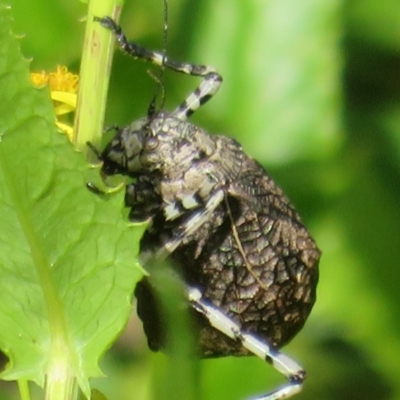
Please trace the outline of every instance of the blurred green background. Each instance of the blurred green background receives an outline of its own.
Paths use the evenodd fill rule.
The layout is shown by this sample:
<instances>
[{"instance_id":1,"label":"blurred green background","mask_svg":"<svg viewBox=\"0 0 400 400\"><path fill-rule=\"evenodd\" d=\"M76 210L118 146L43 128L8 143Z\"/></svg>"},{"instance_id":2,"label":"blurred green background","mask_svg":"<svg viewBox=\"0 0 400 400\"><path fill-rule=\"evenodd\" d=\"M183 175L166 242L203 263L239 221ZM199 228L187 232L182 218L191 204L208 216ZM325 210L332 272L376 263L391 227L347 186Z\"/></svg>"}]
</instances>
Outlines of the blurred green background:
<instances>
[{"instance_id":1,"label":"blurred green background","mask_svg":"<svg viewBox=\"0 0 400 400\"><path fill-rule=\"evenodd\" d=\"M225 79L220 93L191 118L211 132L224 132L238 139L247 151L264 165L293 201L323 252L317 303L304 329L285 350L306 367L309 377L302 392L296 399L353 400L400 400L400 261L400 209L400 13L399 0L169 0L169 29L168 54L179 60L208 64L217 68ZM9 0L14 18L14 33L22 35L21 46L26 57L32 59L32 70L52 69L59 63L78 73L84 26L85 4L71 0ZM134 311L127 330L103 359L103 369L109 378L95 380L94 385L112 400L144 400L163 397L157 388L167 375L186 381L186 370L171 371L166 356L149 352ZM196 365L197 398L208 400L239 400L270 389L283 382L282 376L256 358L205 360ZM151 67L116 52L110 87L106 125L127 123L145 114L154 91L154 82L145 71ZM161 0L126 1L121 21L127 36L155 50L162 48L163 5ZM168 109L175 107L200 81L168 71L165 76ZM17 399L16 384L0 382L0 399Z\"/></svg>"}]
</instances>

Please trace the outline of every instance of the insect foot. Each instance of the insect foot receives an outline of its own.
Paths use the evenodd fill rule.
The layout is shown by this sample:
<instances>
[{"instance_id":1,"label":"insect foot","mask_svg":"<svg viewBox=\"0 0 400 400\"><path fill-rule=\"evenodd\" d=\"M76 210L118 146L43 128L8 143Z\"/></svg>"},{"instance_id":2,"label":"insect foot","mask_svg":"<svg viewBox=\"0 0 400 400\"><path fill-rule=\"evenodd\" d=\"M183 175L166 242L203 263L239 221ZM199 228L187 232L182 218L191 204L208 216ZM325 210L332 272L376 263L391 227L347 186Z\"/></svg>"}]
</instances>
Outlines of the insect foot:
<instances>
[{"instance_id":1,"label":"insect foot","mask_svg":"<svg viewBox=\"0 0 400 400\"><path fill-rule=\"evenodd\" d=\"M200 357L207 357L256 355L270 364L287 378L288 384L256 399L261 400L278 400L287 398L300 391L306 374L298 364L278 350L295 336L303 326L315 302L320 252L290 201L259 163L246 154L236 141L223 135L213 135L187 121L188 116L216 93L222 80L220 76L213 68L173 61L163 53L147 50L127 40L120 27L109 17L98 19L103 26L113 32L120 47L128 54L179 72L204 78L198 88L179 106L172 112L158 110L118 130L99 157L103 164L103 174L121 173L135 179L126 188L125 205L131 208L130 216L132 220L150 219L150 224L141 241L140 260L145 267L148 260L167 258L185 283L187 300L193 311L198 331L198 353ZM163 326L156 292L150 277L143 279L136 288L137 307L151 350L159 350L165 346Z\"/></svg>"}]
</instances>

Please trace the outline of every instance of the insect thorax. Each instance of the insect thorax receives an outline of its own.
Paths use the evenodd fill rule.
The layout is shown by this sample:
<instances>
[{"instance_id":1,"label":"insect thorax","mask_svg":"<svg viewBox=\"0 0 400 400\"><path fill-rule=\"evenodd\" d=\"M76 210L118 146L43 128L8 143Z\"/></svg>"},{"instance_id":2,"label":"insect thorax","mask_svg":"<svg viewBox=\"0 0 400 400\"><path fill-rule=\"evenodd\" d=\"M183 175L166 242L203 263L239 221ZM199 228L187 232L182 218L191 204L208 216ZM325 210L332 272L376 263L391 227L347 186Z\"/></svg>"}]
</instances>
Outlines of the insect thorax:
<instances>
[{"instance_id":1,"label":"insect thorax","mask_svg":"<svg viewBox=\"0 0 400 400\"><path fill-rule=\"evenodd\" d=\"M104 163L103 169L106 174L120 173L134 177L148 177L157 192L162 194L164 203L172 202L177 199L185 203L191 202L190 197L194 196L200 201L206 201L211 190L228 185L230 181L234 181L239 173L244 155L241 146L234 140L224 136L211 136L204 130L188 122L176 118L166 111L162 111L149 118L142 118L123 128L119 129L116 135L103 152L101 156ZM192 208L189 204L183 208ZM196 201L192 206L199 205Z\"/></svg>"}]
</instances>

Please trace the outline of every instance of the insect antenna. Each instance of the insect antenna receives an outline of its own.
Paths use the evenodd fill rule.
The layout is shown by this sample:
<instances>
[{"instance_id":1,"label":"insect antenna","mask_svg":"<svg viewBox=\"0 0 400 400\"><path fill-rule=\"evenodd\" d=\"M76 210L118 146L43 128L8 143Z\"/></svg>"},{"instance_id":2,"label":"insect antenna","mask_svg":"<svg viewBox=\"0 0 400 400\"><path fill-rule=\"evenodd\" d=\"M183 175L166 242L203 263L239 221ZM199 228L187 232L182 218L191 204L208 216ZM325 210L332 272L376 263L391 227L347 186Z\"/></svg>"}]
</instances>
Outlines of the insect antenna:
<instances>
[{"instance_id":1,"label":"insect antenna","mask_svg":"<svg viewBox=\"0 0 400 400\"><path fill-rule=\"evenodd\" d=\"M163 78L165 69L165 62L167 50L168 34L168 0L163 0L164 7L163 8L163 49L161 53L162 55L161 68L159 73L156 73L150 70L147 71L152 78L156 83L155 92L149 105L147 112L148 118L150 122L156 113L157 109L156 103L157 99L161 91L161 100L159 109L163 109L165 104L166 96L166 91L165 86L163 82Z\"/></svg>"},{"instance_id":2,"label":"insect antenna","mask_svg":"<svg viewBox=\"0 0 400 400\"><path fill-rule=\"evenodd\" d=\"M156 102L161 90L161 100L160 104L159 109L162 109L164 107L166 95L166 91L164 83L162 80L162 76L163 74L148 70L147 72L150 76L156 83L156 87L155 92L150 103L147 111L147 115L150 122L151 122L153 118L156 114L157 110Z\"/></svg>"}]
</instances>

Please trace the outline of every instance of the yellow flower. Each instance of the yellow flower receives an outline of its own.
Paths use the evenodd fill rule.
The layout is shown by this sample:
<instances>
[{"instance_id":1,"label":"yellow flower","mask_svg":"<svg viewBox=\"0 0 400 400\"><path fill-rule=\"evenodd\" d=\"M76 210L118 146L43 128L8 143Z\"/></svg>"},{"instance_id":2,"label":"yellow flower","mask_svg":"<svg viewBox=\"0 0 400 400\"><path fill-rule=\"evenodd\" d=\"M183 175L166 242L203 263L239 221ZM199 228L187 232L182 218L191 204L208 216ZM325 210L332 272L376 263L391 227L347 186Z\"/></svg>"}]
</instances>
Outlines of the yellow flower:
<instances>
[{"instance_id":1,"label":"yellow flower","mask_svg":"<svg viewBox=\"0 0 400 400\"><path fill-rule=\"evenodd\" d=\"M61 115L65 121L65 116L75 111L77 103L77 95L79 79L78 75L73 74L68 71L67 67L63 66L57 66L56 71L48 73L44 71L36 73L31 73L31 80L34 85L38 87L49 85L57 119L56 124L60 130L66 134L70 140L72 140L73 132L73 126L60 120Z\"/></svg>"}]
</instances>

